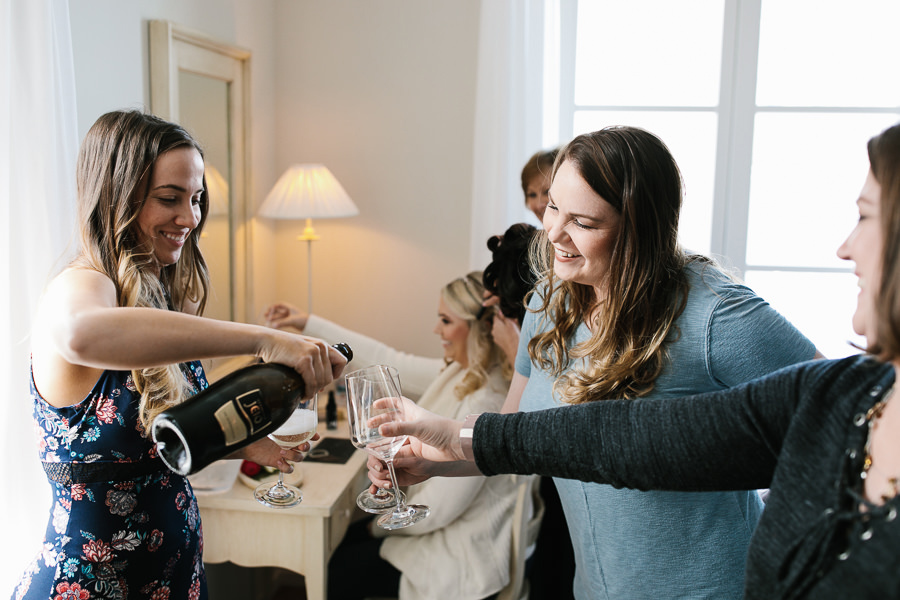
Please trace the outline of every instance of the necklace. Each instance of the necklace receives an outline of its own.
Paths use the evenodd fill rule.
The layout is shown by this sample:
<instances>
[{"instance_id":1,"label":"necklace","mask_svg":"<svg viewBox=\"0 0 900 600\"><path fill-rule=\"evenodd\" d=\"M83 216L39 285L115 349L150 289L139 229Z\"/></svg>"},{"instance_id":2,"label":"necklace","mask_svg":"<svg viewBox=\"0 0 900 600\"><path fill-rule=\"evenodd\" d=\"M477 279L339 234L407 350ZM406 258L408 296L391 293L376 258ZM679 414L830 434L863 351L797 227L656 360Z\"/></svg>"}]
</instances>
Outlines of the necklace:
<instances>
[{"instance_id":1,"label":"necklace","mask_svg":"<svg viewBox=\"0 0 900 600\"><path fill-rule=\"evenodd\" d=\"M864 447L865 457L860 477L863 481L868 477L870 470L878 471L878 468L874 466L871 450L872 435L887 404L893 395L894 387L892 386L885 394L882 399L869 409L866 414L866 420L868 424L868 433L866 442ZM882 494L881 498L884 503L900 495L900 477L896 476L886 478L890 489L888 493ZM886 475L883 471L881 475Z\"/></svg>"}]
</instances>

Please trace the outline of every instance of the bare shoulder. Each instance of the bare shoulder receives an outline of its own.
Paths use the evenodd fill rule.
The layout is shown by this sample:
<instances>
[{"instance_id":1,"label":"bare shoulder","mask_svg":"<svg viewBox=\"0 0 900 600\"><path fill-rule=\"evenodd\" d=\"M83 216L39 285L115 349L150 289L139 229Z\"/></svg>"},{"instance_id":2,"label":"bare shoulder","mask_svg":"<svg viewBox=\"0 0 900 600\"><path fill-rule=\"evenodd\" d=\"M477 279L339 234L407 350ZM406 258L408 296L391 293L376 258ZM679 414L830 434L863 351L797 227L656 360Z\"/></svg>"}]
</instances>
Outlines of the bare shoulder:
<instances>
[{"instance_id":1,"label":"bare shoulder","mask_svg":"<svg viewBox=\"0 0 900 600\"><path fill-rule=\"evenodd\" d=\"M116 293L114 284L108 277L94 270L75 267L69 267L53 278L44 291L37 306L32 325L32 338L33 352L40 353L56 334L67 329L67 325L74 316L83 311L95 308L116 307Z\"/></svg>"},{"instance_id":2,"label":"bare shoulder","mask_svg":"<svg viewBox=\"0 0 900 600\"><path fill-rule=\"evenodd\" d=\"M45 290L38 305L37 316L39 320L56 321L61 318L65 319L81 311L96 308L111 308L117 306L117 296L115 286L107 276L94 270L84 268L70 267L58 274L49 284Z\"/></svg>"},{"instance_id":3,"label":"bare shoulder","mask_svg":"<svg viewBox=\"0 0 900 600\"><path fill-rule=\"evenodd\" d=\"M103 274L90 269L71 267L58 274L48 285L39 303L32 326L31 341L32 372L39 394L51 405L59 407L71 405L82 400L94 385L102 370L77 364L65 358L60 348L66 345L61 342L70 334L72 321L79 312L97 308L116 306L116 295L114 283Z\"/></svg>"},{"instance_id":4,"label":"bare shoulder","mask_svg":"<svg viewBox=\"0 0 900 600\"><path fill-rule=\"evenodd\" d=\"M115 286L112 280L104 274L92 269L80 267L69 267L57 275L50 283L47 288L46 295L50 296L61 295L98 295L106 297L111 296L115 302Z\"/></svg>"}]
</instances>

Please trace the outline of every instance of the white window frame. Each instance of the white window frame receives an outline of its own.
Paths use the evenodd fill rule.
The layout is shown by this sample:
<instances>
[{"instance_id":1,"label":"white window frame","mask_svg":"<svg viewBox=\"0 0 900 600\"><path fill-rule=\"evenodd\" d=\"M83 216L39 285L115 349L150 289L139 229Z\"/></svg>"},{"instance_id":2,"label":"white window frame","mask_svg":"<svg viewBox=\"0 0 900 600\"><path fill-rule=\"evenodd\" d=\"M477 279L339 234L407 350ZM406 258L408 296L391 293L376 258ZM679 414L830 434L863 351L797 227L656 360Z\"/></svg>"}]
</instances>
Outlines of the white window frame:
<instances>
[{"instance_id":1,"label":"white window frame","mask_svg":"<svg viewBox=\"0 0 900 600\"><path fill-rule=\"evenodd\" d=\"M768 271L818 273L852 273L852 267L797 266L747 264L748 221L755 117L761 113L897 113L897 107L857 108L819 106L756 106L756 89L762 0L725 0L719 103L717 107L627 106L588 106L575 104L575 63L577 20L577 0L548 0L545 12L548 17L545 39L546 55L555 59L546 63L549 74L545 74L545 81L558 83L558 98L545 89L545 105L544 146L550 146L572 138L575 111L658 111L675 112L712 111L717 114L717 144L710 249L712 254L742 277L749 271Z\"/></svg>"}]
</instances>

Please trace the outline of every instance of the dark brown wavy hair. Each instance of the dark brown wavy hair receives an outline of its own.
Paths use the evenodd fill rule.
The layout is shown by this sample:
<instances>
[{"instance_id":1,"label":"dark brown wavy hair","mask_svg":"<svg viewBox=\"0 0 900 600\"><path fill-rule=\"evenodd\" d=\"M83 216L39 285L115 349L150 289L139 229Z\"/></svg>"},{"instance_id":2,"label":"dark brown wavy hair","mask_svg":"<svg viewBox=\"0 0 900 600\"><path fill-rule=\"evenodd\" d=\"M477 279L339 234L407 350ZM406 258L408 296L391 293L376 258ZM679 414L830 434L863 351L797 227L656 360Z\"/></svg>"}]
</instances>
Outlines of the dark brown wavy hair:
<instances>
[{"instance_id":1,"label":"dark brown wavy hair","mask_svg":"<svg viewBox=\"0 0 900 600\"><path fill-rule=\"evenodd\" d=\"M872 174L881 186L880 208L883 245L880 289L875 303L877 315L876 322L876 342L866 350L882 360L891 361L900 358L900 124L896 124L869 140L867 147Z\"/></svg>"},{"instance_id":2,"label":"dark brown wavy hair","mask_svg":"<svg viewBox=\"0 0 900 600\"><path fill-rule=\"evenodd\" d=\"M553 272L553 248L544 231L542 248L531 256L541 277L536 288L543 294L539 309L543 332L528 342L529 353L534 363L558 377L554 388L564 402L574 403L613 398L633 398L649 394L666 361L666 339L677 334L676 321L685 307L689 286L683 267L695 257L688 257L678 244L677 235L682 196L682 174L665 144L653 134L636 127L611 127L576 137L561 150L554 166L553 177L564 162L568 161L598 195L614 207L620 217L606 277L608 292L600 307L593 286L559 280ZM581 344L570 343L579 325L591 318L591 338ZM569 369L571 360L584 359L583 367Z\"/></svg>"}]
</instances>

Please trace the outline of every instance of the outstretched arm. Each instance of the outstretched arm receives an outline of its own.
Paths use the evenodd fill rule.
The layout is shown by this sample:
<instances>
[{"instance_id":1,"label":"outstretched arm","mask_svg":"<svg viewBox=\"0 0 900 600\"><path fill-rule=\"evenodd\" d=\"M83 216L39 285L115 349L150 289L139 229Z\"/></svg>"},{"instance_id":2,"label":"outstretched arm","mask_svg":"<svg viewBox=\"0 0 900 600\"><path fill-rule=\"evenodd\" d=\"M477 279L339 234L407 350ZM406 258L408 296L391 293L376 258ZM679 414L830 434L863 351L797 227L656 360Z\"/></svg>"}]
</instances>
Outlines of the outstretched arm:
<instances>
[{"instance_id":1,"label":"outstretched arm","mask_svg":"<svg viewBox=\"0 0 900 600\"><path fill-rule=\"evenodd\" d=\"M814 369L792 368L732 389L682 398L639 400L607 400L528 413L505 414L484 413L475 421L473 446L476 468L486 475L505 473L536 474L611 484L617 487L687 491L736 490L769 487L783 439L793 415L806 379L814 376ZM416 413L412 421L381 424L382 434L418 436L418 445L410 443L410 455L418 467L430 461L449 461L453 465L465 464L459 438L462 423L425 413Z\"/></svg>"},{"instance_id":2,"label":"outstretched arm","mask_svg":"<svg viewBox=\"0 0 900 600\"><path fill-rule=\"evenodd\" d=\"M146 308L119 307L113 282L103 274L87 269L72 268L62 273L51 283L40 304L32 338L32 353L35 378L44 397L55 406L65 406L81 400L101 369L127 370L152 367L198 359L239 355L255 355L266 361L284 364L296 369L307 383L308 393L322 388L341 372L347 361L325 342L260 326L214 320L180 312Z\"/></svg>"}]
</instances>

